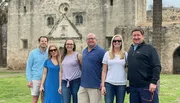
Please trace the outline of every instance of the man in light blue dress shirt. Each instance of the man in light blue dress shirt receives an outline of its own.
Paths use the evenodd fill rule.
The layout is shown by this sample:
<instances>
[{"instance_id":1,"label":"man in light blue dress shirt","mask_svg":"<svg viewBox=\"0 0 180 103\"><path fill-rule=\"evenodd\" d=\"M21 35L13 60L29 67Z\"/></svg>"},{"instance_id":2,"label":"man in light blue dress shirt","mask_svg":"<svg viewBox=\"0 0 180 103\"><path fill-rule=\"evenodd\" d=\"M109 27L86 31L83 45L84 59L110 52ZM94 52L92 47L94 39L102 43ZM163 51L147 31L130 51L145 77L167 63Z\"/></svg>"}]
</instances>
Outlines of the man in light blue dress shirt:
<instances>
[{"instance_id":1,"label":"man in light blue dress shirt","mask_svg":"<svg viewBox=\"0 0 180 103\"><path fill-rule=\"evenodd\" d=\"M32 101L32 103L37 103L38 101L39 96L40 92L39 92L41 80L43 72L43 67L44 63L48 56L47 48L48 44L48 38L45 36L41 36L41 38L40 36L38 40L39 42L39 47L31 51L29 54L26 66L26 77L28 84L27 82L27 86L31 89ZM43 103L43 98L41 98L42 102Z\"/></svg>"}]
</instances>

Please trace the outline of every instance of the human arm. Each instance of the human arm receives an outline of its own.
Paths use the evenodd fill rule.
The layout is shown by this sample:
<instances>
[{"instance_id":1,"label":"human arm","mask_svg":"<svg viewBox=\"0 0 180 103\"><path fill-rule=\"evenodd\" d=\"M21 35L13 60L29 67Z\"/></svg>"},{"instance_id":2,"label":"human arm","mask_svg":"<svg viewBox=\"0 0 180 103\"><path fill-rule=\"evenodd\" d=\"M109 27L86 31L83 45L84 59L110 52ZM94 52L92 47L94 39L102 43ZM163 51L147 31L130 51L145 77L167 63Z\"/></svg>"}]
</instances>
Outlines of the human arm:
<instances>
[{"instance_id":1,"label":"human arm","mask_svg":"<svg viewBox=\"0 0 180 103\"><path fill-rule=\"evenodd\" d=\"M81 65L82 65L82 56L79 52L78 54L77 57L78 55L78 60Z\"/></svg>"},{"instance_id":2,"label":"human arm","mask_svg":"<svg viewBox=\"0 0 180 103\"><path fill-rule=\"evenodd\" d=\"M101 79L102 79L101 84L101 94L104 95L106 94L105 81L106 76L107 72L107 68L108 68L107 64L103 64L102 76Z\"/></svg>"},{"instance_id":3,"label":"human arm","mask_svg":"<svg viewBox=\"0 0 180 103\"><path fill-rule=\"evenodd\" d=\"M48 71L46 67L45 66L43 73L41 82L40 89L40 93L43 93L44 89L44 83L46 78L47 72Z\"/></svg>"},{"instance_id":4,"label":"human arm","mask_svg":"<svg viewBox=\"0 0 180 103\"><path fill-rule=\"evenodd\" d=\"M157 84L157 80L158 81L160 77L161 67L159 56L155 48L153 48L153 51L151 53L151 59L152 73L152 78L151 83L156 84Z\"/></svg>"},{"instance_id":5,"label":"human arm","mask_svg":"<svg viewBox=\"0 0 180 103\"><path fill-rule=\"evenodd\" d=\"M61 92L62 88L62 75L63 73L62 66L60 66L61 70L60 68L59 77L59 87L58 91L61 95L62 94L62 90Z\"/></svg>"},{"instance_id":6,"label":"human arm","mask_svg":"<svg viewBox=\"0 0 180 103\"><path fill-rule=\"evenodd\" d=\"M26 66L26 79L28 83L27 84L27 85L30 89L32 86L32 73L33 59L33 55L31 51L30 54L29 54Z\"/></svg>"},{"instance_id":7,"label":"human arm","mask_svg":"<svg viewBox=\"0 0 180 103\"><path fill-rule=\"evenodd\" d=\"M107 62L108 64L108 57L109 53L107 51L104 55L102 62L103 65L102 68L101 83L101 94L104 95L106 94L105 81L107 73L108 67Z\"/></svg>"},{"instance_id":8,"label":"human arm","mask_svg":"<svg viewBox=\"0 0 180 103\"><path fill-rule=\"evenodd\" d=\"M160 78L161 66L159 56L155 48L153 48L153 51L151 53L151 59L152 73L152 78L151 82L149 86L149 90L150 92L154 92L156 90L157 86L157 82Z\"/></svg>"}]
</instances>

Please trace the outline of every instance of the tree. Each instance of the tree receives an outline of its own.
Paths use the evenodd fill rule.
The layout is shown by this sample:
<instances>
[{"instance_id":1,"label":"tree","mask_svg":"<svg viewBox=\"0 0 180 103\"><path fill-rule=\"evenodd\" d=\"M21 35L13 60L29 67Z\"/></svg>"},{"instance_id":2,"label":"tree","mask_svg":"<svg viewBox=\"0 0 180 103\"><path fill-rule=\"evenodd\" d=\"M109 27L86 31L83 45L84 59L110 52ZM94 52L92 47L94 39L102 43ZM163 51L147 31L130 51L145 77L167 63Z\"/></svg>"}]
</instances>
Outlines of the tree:
<instances>
[{"instance_id":1,"label":"tree","mask_svg":"<svg viewBox=\"0 0 180 103\"><path fill-rule=\"evenodd\" d=\"M3 47L3 42L4 44L2 33L2 28L3 24L7 24L7 13L8 15L7 11L8 9L6 5L5 5L7 1L4 1L0 0L0 64L1 66L5 66L6 64L6 57L5 59L3 55L5 55L3 54L7 52L4 52Z\"/></svg>"},{"instance_id":2,"label":"tree","mask_svg":"<svg viewBox=\"0 0 180 103\"><path fill-rule=\"evenodd\" d=\"M161 60L161 50L162 36L161 28L162 26L162 0L153 0L153 32L152 43L157 50L160 58ZM158 92L160 89L160 81L158 81L157 88L158 86Z\"/></svg>"}]
</instances>

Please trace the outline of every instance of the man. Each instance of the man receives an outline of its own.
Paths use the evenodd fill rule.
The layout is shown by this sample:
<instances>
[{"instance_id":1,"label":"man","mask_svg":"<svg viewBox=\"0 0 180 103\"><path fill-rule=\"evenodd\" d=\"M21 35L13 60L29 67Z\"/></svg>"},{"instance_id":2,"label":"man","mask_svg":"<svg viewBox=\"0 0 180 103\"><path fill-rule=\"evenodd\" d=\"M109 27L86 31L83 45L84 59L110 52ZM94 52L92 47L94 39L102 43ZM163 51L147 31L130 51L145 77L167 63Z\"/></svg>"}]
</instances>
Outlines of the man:
<instances>
[{"instance_id":1,"label":"man","mask_svg":"<svg viewBox=\"0 0 180 103\"><path fill-rule=\"evenodd\" d=\"M89 33L86 40L88 47L83 50L82 57L82 70L81 83L80 88L78 94L78 103L100 103L102 102L101 95L100 87L101 81L102 64L102 60L105 53L105 50L102 48L97 44L97 40L95 34L91 33Z\"/></svg>"},{"instance_id":2,"label":"man","mask_svg":"<svg viewBox=\"0 0 180 103\"><path fill-rule=\"evenodd\" d=\"M130 103L159 103L158 95L157 90L157 82L159 79L160 78L161 66L158 54L155 48L151 45L145 43L144 40L144 31L141 29L134 29L132 32L132 38L133 44L132 44L128 53L128 77L130 85Z\"/></svg>"},{"instance_id":3,"label":"man","mask_svg":"<svg viewBox=\"0 0 180 103\"><path fill-rule=\"evenodd\" d=\"M28 84L27 82L27 86L31 89L32 101L32 103L37 103L38 101L39 96L40 92L39 93L40 88L40 84L43 72L43 67L44 63L48 56L47 49L48 42L48 38L46 36L42 36L38 39L39 43L39 47L31 51L28 58L26 68L26 77ZM42 99L42 103L43 103L43 98L40 99Z\"/></svg>"}]
</instances>

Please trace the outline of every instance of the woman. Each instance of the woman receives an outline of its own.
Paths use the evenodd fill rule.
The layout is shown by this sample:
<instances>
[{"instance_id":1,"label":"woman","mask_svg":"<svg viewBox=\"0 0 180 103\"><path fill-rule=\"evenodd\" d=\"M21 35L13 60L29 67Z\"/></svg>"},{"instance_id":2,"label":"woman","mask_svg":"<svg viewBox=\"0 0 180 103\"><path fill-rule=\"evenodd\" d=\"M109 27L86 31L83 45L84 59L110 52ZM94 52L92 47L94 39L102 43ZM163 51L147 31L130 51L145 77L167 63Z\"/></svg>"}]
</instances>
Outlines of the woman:
<instances>
[{"instance_id":1,"label":"woman","mask_svg":"<svg viewBox=\"0 0 180 103\"><path fill-rule=\"evenodd\" d=\"M127 53L124 50L124 45L123 40L121 35L116 35L112 37L111 43L110 50L106 52L103 58L102 64L103 62L102 80L102 87L101 91L102 95L105 95L105 103L113 103L114 99L114 96L116 96L116 103L124 103L124 99L126 90L126 81L125 64L125 58L127 57Z\"/></svg>"},{"instance_id":2,"label":"woman","mask_svg":"<svg viewBox=\"0 0 180 103\"><path fill-rule=\"evenodd\" d=\"M60 55L59 51L55 45L51 45L48 50L48 59L45 61L44 66L44 72L42 78L40 89L41 94L42 93L44 92L44 103L62 103L61 100L62 102L61 98L61 94L58 93L59 83L59 74L60 68L59 61Z\"/></svg>"},{"instance_id":3,"label":"woman","mask_svg":"<svg viewBox=\"0 0 180 103\"><path fill-rule=\"evenodd\" d=\"M71 94L72 96L73 103L78 103L77 97L77 93L79 89L80 83L81 72L81 68L82 56L77 52L76 51L76 47L75 42L71 39L69 39L65 41L64 48L61 58L62 69L60 71L60 83L61 85L59 89L59 92L62 93L63 103L71 103Z\"/></svg>"}]
</instances>

